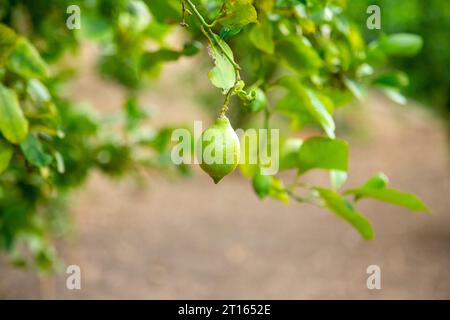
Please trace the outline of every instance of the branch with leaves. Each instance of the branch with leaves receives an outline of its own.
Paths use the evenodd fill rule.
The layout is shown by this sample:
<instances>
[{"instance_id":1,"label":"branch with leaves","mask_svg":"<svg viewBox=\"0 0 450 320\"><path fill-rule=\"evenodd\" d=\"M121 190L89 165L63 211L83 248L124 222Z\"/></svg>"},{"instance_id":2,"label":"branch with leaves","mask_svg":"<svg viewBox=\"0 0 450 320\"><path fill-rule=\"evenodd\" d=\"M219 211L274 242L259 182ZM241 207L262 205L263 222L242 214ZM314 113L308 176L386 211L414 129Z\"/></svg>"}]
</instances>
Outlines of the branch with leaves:
<instances>
[{"instance_id":1,"label":"branch with leaves","mask_svg":"<svg viewBox=\"0 0 450 320\"><path fill-rule=\"evenodd\" d=\"M262 127L268 129L277 121L287 134L280 141L280 172L291 171L296 178L288 187L280 175L261 175L263 163L238 165L241 175L250 181L257 196L317 205L326 208L349 223L366 239L373 239L374 231L368 221L356 208L357 201L368 198L406 207L413 211L427 211L426 207L418 197L389 187L387 178L382 174L375 175L359 187L342 191L348 173L348 143L335 135L334 110L356 99L364 100L368 88L376 86L397 102L405 102L400 90L408 83L404 75L387 67L386 61L392 56L412 55L420 50L423 40L407 33L387 35L369 44L364 43L357 25L349 20L342 5L317 0L301 1L279 0L165 0L79 1L83 16L81 29L74 31L67 28L60 18L70 4L69 0L52 0L31 6L24 0L17 0L0 11L0 247L18 266L34 262L42 271L54 269L56 256L52 243L55 226L63 226L65 200L73 189L79 187L95 169L114 177L129 174L140 177L143 170L155 169L159 172L189 174L189 165L174 165L170 160L171 134L177 125L153 129L146 121L151 113L139 103L139 95L150 81L155 81L164 65L199 53L206 41L214 66L208 73L209 81L225 95L217 126L226 127L227 134L235 134L225 114L243 126L254 126L256 119L262 119ZM92 109L78 105L69 99L63 89L76 70L61 62L61 57L74 51L88 41L97 43L99 48L98 70L106 79L120 84L127 93L121 112L113 116L100 116ZM305 174L318 170L329 171L330 181L328 186L305 184ZM167 37L181 28L185 29L182 49L172 47ZM23 252L22 242L35 260L27 261ZM305 128L316 133L313 137L303 134Z\"/></svg>"}]
</instances>

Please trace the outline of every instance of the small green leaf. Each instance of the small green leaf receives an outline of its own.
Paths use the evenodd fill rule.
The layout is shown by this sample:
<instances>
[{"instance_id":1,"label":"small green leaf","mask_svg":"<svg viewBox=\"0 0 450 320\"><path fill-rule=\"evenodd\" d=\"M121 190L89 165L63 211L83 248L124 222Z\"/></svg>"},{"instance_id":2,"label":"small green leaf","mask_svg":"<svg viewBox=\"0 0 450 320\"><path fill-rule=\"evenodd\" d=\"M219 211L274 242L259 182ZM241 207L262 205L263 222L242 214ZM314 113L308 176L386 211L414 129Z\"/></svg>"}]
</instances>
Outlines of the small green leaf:
<instances>
[{"instance_id":1,"label":"small green leaf","mask_svg":"<svg viewBox=\"0 0 450 320\"><path fill-rule=\"evenodd\" d=\"M307 94L310 102L307 106L310 113L322 127L330 138L335 138L335 124L333 119L324 102L319 95L319 94L311 89L306 89Z\"/></svg>"},{"instance_id":2,"label":"small green leaf","mask_svg":"<svg viewBox=\"0 0 450 320\"><path fill-rule=\"evenodd\" d=\"M353 95L356 98L360 101L364 101L367 94L365 91L363 86L352 80L347 78L344 78L344 83L347 88Z\"/></svg>"},{"instance_id":3,"label":"small green leaf","mask_svg":"<svg viewBox=\"0 0 450 320\"><path fill-rule=\"evenodd\" d=\"M289 138L282 144L280 152L280 158L279 167L280 171L285 170L292 169L297 167L299 150L303 142L301 139Z\"/></svg>"},{"instance_id":4,"label":"small green leaf","mask_svg":"<svg viewBox=\"0 0 450 320\"><path fill-rule=\"evenodd\" d=\"M356 200L363 198L370 198L389 203L407 208L413 211L428 211L427 207L416 195L399 191L399 190L388 188L388 178L383 174L381 173L371 178L362 186L358 188L348 190L344 193L354 195Z\"/></svg>"},{"instance_id":5,"label":"small green leaf","mask_svg":"<svg viewBox=\"0 0 450 320\"><path fill-rule=\"evenodd\" d=\"M421 49L423 45L423 40L419 35L406 33L399 33L397 34L392 34L388 36L381 39L379 45L380 49L385 53L392 56L413 56L417 54Z\"/></svg>"},{"instance_id":6,"label":"small green leaf","mask_svg":"<svg viewBox=\"0 0 450 320\"><path fill-rule=\"evenodd\" d=\"M44 167L48 165L52 162L52 157L43 150L43 146L35 135L29 134L25 140L19 145L26 159L32 164L39 167Z\"/></svg>"},{"instance_id":7,"label":"small green leaf","mask_svg":"<svg viewBox=\"0 0 450 320\"><path fill-rule=\"evenodd\" d=\"M396 72L391 72L382 74L376 77L372 82L373 84L382 86L387 87L399 88L400 87L405 87L409 85L409 80L408 76L404 73L403 72L395 71Z\"/></svg>"},{"instance_id":8,"label":"small green leaf","mask_svg":"<svg viewBox=\"0 0 450 320\"><path fill-rule=\"evenodd\" d=\"M99 41L110 39L112 39L113 34L113 30L111 24L105 18L97 16L83 15L81 22L81 27L78 33L80 37L86 39L90 40Z\"/></svg>"},{"instance_id":9,"label":"small green leaf","mask_svg":"<svg viewBox=\"0 0 450 320\"><path fill-rule=\"evenodd\" d=\"M46 64L38 52L35 48L26 38L20 37L17 41L16 45L7 62L7 67L12 71L25 78L46 78L49 74Z\"/></svg>"},{"instance_id":10,"label":"small green leaf","mask_svg":"<svg viewBox=\"0 0 450 320\"><path fill-rule=\"evenodd\" d=\"M338 189L344 185L347 180L348 176L347 172L338 170L331 170L330 173L330 178L333 189Z\"/></svg>"},{"instance_id":11,"label":"small green leaf","mask_svg":"<svg viewBox=\"0 0 450 320\"><path fill-rule=\"evenodd\" d=\"M344 198L333 190L318 188L314 189L319 192L320 196L324 201L327 208L333 212L339 217L343 219L352 225L362 236L366 240L370 240L374 238L374 232L370 223L369 220L360 213L354 209L352 205Z\"/></svg>"},{"instance_id":12,"label":"small green leaf","mask_svg":"<svg viewBox=\"0 0 450 320\"><path fill-rule=\"evenodd\" d=\"M25 117L21 109L15 92L7 88L0 84L0 130L6 139L12 143L17 144L21 142L26 136L28 132L28 122Z\"/></svg>"},{"instance_id":13,"label":"small green leaf","mask_svg":"<svg viewBox=\"0 0 450 320\"><path fill-rule=\"evenodd\" d=\"M224 93L228 92L234 85L236 81L236 73L234 67L230 61L217 44L212 43L209 50L210 54L214 61L215 67L208 73L208 77L209 77L213 85L219 88L223 89ZM219 41L229 56L232 58L233 54L230 48L224 41L217 37L215 38Z\"/></svg>"},{"instance_id":14,"label":"small green leaf","mask_svg":"<svg viewBox=\"0 0 450 320\"><path fill-rule=\"evenodd\" d=\"M8 167L10 162L13 155L13 149L11 145L6 142L2 140L0 140L0 174L4 172Z\"/></svg>"},{"instance_id":15,"label":"small green leaf","mask_svg":"<svg viewBox=\"0 0 450 320\"><path fill-rule=\"evenodd\" d=\"M383 173L379 173L372 177L368 180L366 182L364 185L365 188L376 189L381 189L386 188L389 182L389 180L387 176Z\"/></svg>"},{"instance_id":16,"label":"small green leaf","mask_svg":"<svg viewBox=\"0 0 450 320\"><path fill-rule=\"evenodd\" d=\"M177 51L169 49L161 49L156 51L150 52L143 52L141 59L141 67L143 71L149 72L153 71L155 68L159 67L161 63L164 63L172 61L176 61L182 54L182 52Z\"/></svg>"},{"instance_id":17,"label":"small green leaf","mask_svg":"<svg viewBox=\"0 0 450 320\"><path fill-rule=\"evenodd\" d=\"M129 31L137 33L145 30L149 25L152 20L152 17L150 13L146 3L140 0L130 0L127 5L127 10L120 13L118 19L118 25L120 29L126 32Z\"/></svg>"},{"instance_id":18,"label":"small green leaf","mask_svg":"<svg viewBox=\"0 0 450 320\"><path fill-rule=\"evenodd\" d=\"M0 67L2 67L13 50L15 46L17 38L17 37L14 31L8 27L2 24L0 24Z\"/></svg>"},{"instance_id":19,"label":"small green leaf","mask_svg":"<svg viewBox=\"0 0 450 320\"><path fill-rule=\"evenodd\" d=\"M65 164L64 159L60 152L56 151L54 153L54 157L56 161L57 169L58 173L62 174L65 173Z\"/></svg>"},{"instance_id":20,"label":"small green leaf","mask_svg":"<svg viewBox=\"0 0 450 320\"><path fill-rule=\"evenodd\" d=\"M284 185L282 181L276 177L272 177L271 185L270 188L269 192L269 196L278 200L282 202L287 203L289 202L289 196L285 190L285 189Z\"/></svg>"},{"instance_id":21,"label":"small green leaf","mask_svg":"<svg viewBox=\"0 0 450 320\"><path fill-rule=\"evenodd\" d=\"M405 96L401 94L399 90L395 88L389 87L379 86L379 87L388 98L394 102L401 105L405 105L407 104L407 100Z\"/></svg>"},{"instance_id":22,"label":"small green leaf","mask_svg":"<svg viewBox=\"0 0 450 320\"><path fill-rule=\"evenodd\" d=\"M298 157L298 168L302 174L309 170L317 168L322 169L347 171L348 161L348 145L346 141L338 139L333 139L322 137L314 137L305 141L301 146Z\"/></svg>"},{"instance_id":23,"label":"small green leaf","mask_svg":"<svg viewBox=\"0 0 450 320\"><path fill-rule=\"evenodd\" d=\"M276 51L277 55L281 58L284 63L291 68L300 73L306 73L304 72L312 73L316 72L322 65L323 63L321 59L318 54L311 45L306 42L301 38L297 37L287 37L282 40L276 43Z\"/></svg>"},{"instance_id":24,"label":"small green leaf","mask_svg":"<svg viewBox=\"0 0 450 320\"><path fill-rule=\"evenodd\" d=\"M43 83L36 79L32 79L28 81L27 90L27 92L33 100L37 102L44 103L49 102L51 99L50 93L46 87Z\"/></svg>"},{"instance_id":25,"label":"small green leaf","mask_svg":"<svg viewBox=\"0 0 450 320\"><path fill-rule=\"evenodd\" d=\"M272 25L269 20L264 20L255 25L251 30L249 34L250 40L255 47L260 50L269 54L273 54L274 52L273 29Z\"/></svg>"},{"instance_id":26,"label":"small green leaf","mask_svg":"<svg viewBox=\"0 0 450 320\"><path fill-rule=\"evenodd\" d=\"M183 49L182 54L186 56L193 56L197 54L203 48L203 44L201 42L197 41L193 40L195 41L190 41L185 43Z\"/></svg>"},{"instance_id":27,"label":"small green leaf","mask_svg":"<svg viewBox=\"0 0 450 320\"><path fill-rule=\"evenodd\" d=\"M241 28L250 23L253 23L257 21L257 13L255 9L252 4L252 0L226 0L223 7L223 13L225 15L221 18L219 20L222 25L231 29Z\"/></svg>"},{"instance_id":28,"label":"small green leaf","mask_svg":"<svg viewBox=\"0 0 450 320\"><path fill-rule=\"evenodd\" d=\"M415 211L428 211L428 208L426 206L416 195L399 191L400 190L385 188L387 189L363 189L359 190L356 194L361 198L372 198L381 201L390 203L395 205L402 206L410 210Z\"/></svg>"},{"instance_id":29,"label":"small green leaf","mask_svg":"<svg viewBox=\"0 0 450 320\"><path fill-rule=\"evenodd\" d=\"M242 29L241 28L231 29L227 27L222 27L220 31L219 35L221 39L225 40L231 37L236 35L241 32Z\"/></svg>"},{"instance_id":30,"label":"small green leaf","mask_svg":"<svg viewBox=\"0 0 450 320\"><path fill-rule=\"evenodd\" d=\"M282 99L283 104L277 106L277 111L286 111L299 117L298 120L303 125L312 121L319 124L331 139L335 137L335 124L331 114L334 107L332 101L323 95L303 85L294 77L287 76L278 80L278 84L288 89L290 94ZM281 106L284 110L280 110Z\"/></svg>"}]
</instances>

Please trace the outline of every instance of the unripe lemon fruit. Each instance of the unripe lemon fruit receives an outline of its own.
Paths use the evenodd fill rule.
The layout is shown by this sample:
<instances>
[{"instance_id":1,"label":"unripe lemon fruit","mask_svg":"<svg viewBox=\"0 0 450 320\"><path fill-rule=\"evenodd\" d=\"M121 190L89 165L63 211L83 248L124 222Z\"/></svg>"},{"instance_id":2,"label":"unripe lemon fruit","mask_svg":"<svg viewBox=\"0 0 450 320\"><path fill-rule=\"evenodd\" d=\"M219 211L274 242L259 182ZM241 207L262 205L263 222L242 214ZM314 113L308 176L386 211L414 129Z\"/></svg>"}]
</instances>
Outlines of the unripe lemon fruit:
<instances>
[{"instance_id":1,"label":"unripe lemon fruit","mask_svg":"<svg viewBox=\"0 0 450 320\"><path fill-rule=\"evenodd\" d=\"M240 153L240 146L239 139L226 116L223 115L216 119L213 125L205 130L200 137L197 150L199 159L201 159L200 167L211 177L216 184L224 177L233 171L234 171L238 164Z\"/></svg>"}]
</instances>

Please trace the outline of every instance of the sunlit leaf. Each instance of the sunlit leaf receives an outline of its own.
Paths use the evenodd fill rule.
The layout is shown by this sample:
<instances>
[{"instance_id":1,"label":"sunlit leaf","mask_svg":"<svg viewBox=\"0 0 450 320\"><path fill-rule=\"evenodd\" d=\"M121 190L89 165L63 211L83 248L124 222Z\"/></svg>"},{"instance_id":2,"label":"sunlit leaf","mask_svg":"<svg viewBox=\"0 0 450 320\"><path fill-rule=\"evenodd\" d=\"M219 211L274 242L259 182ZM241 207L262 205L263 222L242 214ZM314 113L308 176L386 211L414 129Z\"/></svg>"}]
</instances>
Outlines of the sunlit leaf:
<instances>
[{"instance_id":1,"label":"sunlit leaf","mask_svg":"<svg viewBox=\"0 0 450 320\"><path fill-rule=\"evenodd\" d=\"M16 45L14 49L10 55L7 61L7 65L8 69L12 71L25 78L39 78L37 79L46 78L49 74L46 64L36 49L26 38L20 37L17 41Z\"/></svg>"},{"instance_id":2,"label":"sunlit leaf","mask_svg":"<svg viewBox=\"0 0 450 320\"><path fill-rule=\"evenodd\" d=\"M415 195L410 193L406 193L392 188L388 188L388 178L383 174L378 174L368 180L365 184L358 188L356 188L346 191L346 194L353 194L357 200L363 198L370 198L389 203L407 208L413 211L428 211L427 206Z\"/></svg>"},{"instance_id":3,"label":"sunlit leaf","mask_svg":"<svg viewBox=\"0 0 450 320\"><path fill-rule=\"evenodd\" d=\"M0 174L4 172L8 167L10 162L13 155L13 147L9 144L6 142L2 140L0 140Z\"/></svg>"},{"instance_id":4,"label":"sunlit leaf","mask_svg":"<svg viewBox=\"0 0 450 320\"><path fill-rule=\"evenodd\" d=\"M269 20L264 20L253 26L249 34L249 37L253 45L260 50L269 54L273 54L274 52L273 29L272 25Z\"/></svg>"},{"instance_id":5,"label":"sunlit leaf","mask_svg":"<svg viewBox=\"0 0 450 320\"><path fill-rule=\"evenodd\" d=\"M346 171L336 170L331 170L330 173L330 179L333 189L338 189L344 185L347 180L348 176L348 174Z\"/></svg>"},{"instance_id":6,"label":"sunlit leaf","mask_svg":"<svg viewBox=\"0 0 450 320\"><path fill-rule=\"evenodd\" d=\"M220 23L225 26L231 29L241 28L249 23L253 23L257 21L257 14L255 9L252 4L252 0L225 0L223 9L224 17L220 19Z\"/></svg>"},{"instance_id":7,"label":"sunlit leaf","mask_svg":"<svg viewBox=\"0 0 450 320\"><path fill-rule=\"evenodd\" d=\"M314 137L304 141L304 142L300 148L298 156L298 168L302 174L309 170L314 169L322 169L347 171L348 161L348 144L344 140L321 137Z\"/></svg>"},{"instance_id":8,"label":"sunlit leaf","mask_svg":"<svg viewBox=\"0 0 450 320\"><path fill-rule=\"evenodd\" d=\"M321 59L318 54L313 47L305 42L302 38L298 37L287 37L277 42L276 43L276 53L282 60L286 65L297 71L301 73L308 72L312 73L317 71L321 67L323 63Z\"/></svg>"},{"instance_id":9,"label":"sunlit leaf","mask_svg":"<svg viewBox=\"0 0 450 320\"><path fill-rule=\"evenodd\" d=\"M277 83L289 90L289 94L284 98L282 106L278 105L277 109L284 113L289 109L288 113L295 114L301 117L298 121L305 123L311 122L311 118L322 127L329 137L334 138L335 136L335 124L331 114L333 107L331 99L326 99L323 95L303 85L296 79L292 77L282 77Z\"/></svg>"},{"instance_id":10,"label":"sunlit leaf","mask_svg":"<svg viewBox=\"0 0 450 320\"><path fill-rule=\"evenodd\" d=\"M362 236L366 240L370 240L374 238L374 232L370 223L369 220L360 213L354 209L352 205L344 198L333 190L326 189L320 188L316 188L321 197L324 201L325 205L329 210L333 212L339 217L343 219L352 225Z\"/></svg>"},{"instance_id":11,"label":"sunlit leaf","mask_svg":"<svg viewBox=\"0 0 450 320\"><path fill-rule=\"evenodd\" d=\"M29 134L25 140L19 145L26 159L32 164L38 167L43 167L49 165L52 161L52 157L44 151L43 146L35 135Z\"/></svg>"},{"instance_id":12,"label":"sunlit leaf","mask_svg":"<svg viewBox=\"0 0 450 320\"><path fill-rule=\"evenodd\" d=\"M14 31L8 27L2 24L0 24L0 67L2 67L14 48L16 43L17 37Z\"/></svg>"},{"instance_id":13,"label":"sunlit leaf","mask_svg":"<svg viewBox=\"0 0 450 320\"><path fill-rule=\"evenodd\" d=\"M236 73L232 63L217 44L213 43L209 48L210 48L209 52L213 59L216 66L208 73L208 76L214 86L223 89L224 93L231 89L234 85L236 81ZM231 59L233 57L233 53L229 47L224 41L217 37L217 41L219 41Z\"/></svg>"},{"instance_id":14,"label":"sunlit leaf","mask_svg":"<svg viewBox=\"0 0 450 320\"><path fill-rule=\"evenodd\" d=\"M303 142L301 139L290 138L285 141L284 142L281 147L280 154L280 160L279 167L280 171L290 169L297 168L299 151L301 146Z\"/></svg>"},{"instance_id":15,"label":"sunlit leaf","mask_svg":"<svg viewBox=\"0 0 450 320\"><path fill-rule=\"evenodd\" d=\"M7 88L0 84L0 130L6 139L12 143L17 144L21 142L26 136L28 132L28 122L25 117L21 109L15 92Z\"/></svg>"},{"instance_id":16,"label":"sunlit leaf","mask_svg":"<svg viewBox=\"0 0 450 320\"><path fill-rule=\"evenodd\" d=\"M271 185L270 188L269 192L269 196L278 200L282 202L287 203L289 202L289 196L285 190L284 184L283 183L280 179L276 177L272 177Z\"/></svg>"},{"instance_id":17,"label":"sunlit leaf","mask_svg":"<svg viewBox=\"0 0 450 320\"><path fill-rule=\"evenodd\" d=\"M419 35L406 33L399 33L393 34L382 38L379 43L379 46L383 52L389 55L394 56L413 56L417 54L421 49L423 45L423 40Z\"/></svg>"}]
</instances>

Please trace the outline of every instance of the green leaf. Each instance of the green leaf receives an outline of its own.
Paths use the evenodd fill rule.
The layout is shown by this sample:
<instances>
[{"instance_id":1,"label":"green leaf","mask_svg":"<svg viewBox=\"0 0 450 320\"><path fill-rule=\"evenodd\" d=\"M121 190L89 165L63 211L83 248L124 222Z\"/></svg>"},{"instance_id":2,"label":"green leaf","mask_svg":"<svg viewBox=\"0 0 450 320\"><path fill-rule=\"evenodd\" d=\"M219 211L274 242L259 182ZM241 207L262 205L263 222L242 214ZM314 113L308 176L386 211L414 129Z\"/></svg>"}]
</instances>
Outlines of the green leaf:
<instances>
[{"instance_id":1,"label":"green leaf","mask_svg":"<svg viewBox=\"0 0 450 320\"><path fill-rule=\"evenodd\" d=\"M43 146L35 135L29 134L25 140L19 145L26 159L32 164L39 167L43 167L49 165L52 161L52 157L44 151Z\"/></svg>"},{"instance_id":2,"label":"green leaf","mask_svg":"<svg viewBox=\"0 0 450 320\"><path fill-rule=\"evenodd\" d=\"M344 78L344 83L347 88L353 95L356 98L360 101L364 101L367 95L365 91L363 86L356 82L350 79L346 78Z\"/></svg>"},{"instance_id":3,"label":"green leaf","mask_svg":"<svg viewBox=\"0 0 450 320\"><path fill-rule=\"evenodd\" d=\"M118 25L120 29L126 32L129 31L138 33L144 31L149 25L152 20L152 17L149 11L149 9L146 3L140 0L129 0L126 11L121 12L118 18Z\"/></svg>"},{"instance_id":4,"label":"green leaf","mask_svg":"<svg viewBox=\"0 0 450 320\"><path fill-rule=\"evenodd\" d=\"M258 49L264 52L269 54L273 54L274 52L273 29L272 25L269 20L264 20L255 25L251 30L249 34L249 38L253 45Z\"/></svg>"},{"instance_id":5,"label":"green leaf","mask_svg":"<svg viewBox=\"0 0 450 320\"><path fill-rule=\"evenodd\" d=\"M212 43L209 48L210 48L209 52L214 61L215 66L208 74L208 76L214 86L223 89L224 93L228 92L234 85L236 81L236 73L234 67L230 61L217 44ZM224 41L217 37L215 38L219 41L229 56L233 59L233 54L230 48Z\"/></svg>"},{"instance_id":6,"label":"green leaf","mask_svg":"<svg viewBox=\"0 0 450 320\"><path fill-rule=\"evenodd\" d=\"M181 17L181 4L179 0L151 0L146 3L150 3L149 8L153 16L161 23L166 23L172 21L180 21Z\"/></svg>"},{"instance_id":7,"label":"green leaf","mask_svg":"<svg viewBox=\"0 0 450 320\"><path fill-rule=\"evenodd\" d=\"M426 206L416 195L399 191L395 189L389 189L363 189L359 190L356 194L360 198L372 198L381 201L390 203L395 205L402 206L410 210L415 211L428 211L428 208Z\"/></svg>"},{"instance_id":8,"label":"green leaf","mask_svg":"<svg viewBox=\"0 0 450 320\"><path fill-rule=\"evenodd\" d=\"M35 48L26 38L20 37L17 41L16 45L14 49L10 55L7 63L7 67L12 71L25 78L46 78L49 74L46 64L39 54Z\"/></svg>"},{"instance_id":9,"label":"green leaf","mask_svg":"<svg viewBox=\"0 0 450 320\"><path fill-rule=\"evenodd\" d=\"M10 162L13 155L13 149L11 145L6 142L2 140L0 140L0 174L4 172L8 167Z\"/></svg>"},{"instance_id":10,"label":"green leaf","mask_svg":"<svg viewBox=\"0 0 450 320\"><path fill-rule=\"evenodd\" d=\"M427 207L416 195L399 191L399 190L388 188L388 178L383 174L381 173L371 178L361 187L349 190L344 193L349 194L353 194L356 200L363 198L370 198L389 203L407 208L413 211L428 211Z\"/></svg>"},{"instance_id":11,"label":"green leaf","mask_svg":"<svg viewBox=\"0 0 450 320\"><path fill-rule=\"evenodd\" d=\"M0 84L0 130L6 139L12 143L17 144L21 142L26 136L28 132L28 122L25 117L21 109L15 92L7 88Z\"/></svg>"},{"instance_id":12,"label":"green leaf","mask_svg":"<svg viewBox=\"0 0 450 320\"><path fill-rule=\"evenodd\" d=\"M105 18L98 16L83 15L81 21L81 27L78 33L81 38L89 40L97 41L101 41L105 40L112 39L113 33L113 29L110 23Z\"/></svg>"},{"instance_id":13,"label":"green leaf","mask_svg":"<svg viewBox=\"0 0 450 320\"><path fill-rule=\"evenodd\" d=\"M383 173L379 173L372 177L368 180L366 182L364 185L365 188L378 189L382 189L388 186L389 180L387 176Z\"/></svg>"},{"instance_id":14,"label":"green leaf","mask_svg":"<svg viewBox=\"0 0 450 320\"><path fill-rule=\"evenodd\" d=\"M303 39L299 37L287 37L282 40L276 43L276 53L286 65L298 72L303 73L312 73L317 72L323 63L317 52L314 49L314 48Z\"/></svg>"},{"instance_id":15,"label":"green leaf","mask_svg":"<svg viewBox=\"0 0 450 320\"><path fill-rule=\"evenodd\" d=\"M222 25L231 29L241 28L250 23L253 23L257 21L257 13L255 9L252 4L252 0L226 0L223 7L223 12L224 16L221 18L219 20Z\"/></svg>"},{"instance_id":16,"label":"green leaf","mask_svg":"<svg viewBox=\"0 0 450 320\"><path fill-rule=\"evenodd\" d=\"M297 168L299 150L303 142L301 139L289 138L282 144L280 152L280 158L279 167L280 171Z\"/></svg>"},{"instance_id":17,"label":"green leaf","mask_svg":"<svg viewBox=\"0 0 450 320\"><path fill-rule=\"evenodd\" d=\"M314 189L319 193L324 202L326 207L333 212L339 217L343 219L352 225L362 236L366 240L370 240L374 238L374 232L370 223L369 220L360 213L354 209L352 205L344 198L333 190L319 188Z\"/></svg>"},{"instance_id":18,"label":"green leaf","mask_svg":"<svg viewBox=\"0 0 450 320\"><path fill-rule=\"evenodd\" d=\"M276 177L272 177L271 185L270 188L269 192L269 196L278 200L282 202L287 203L289 202L289 196L285 190L285 189L284 185L282 181Z\"/></svg>"},{"instance_id":19,"label":"green leaf","mask_svg":"<svg viewBox=\"0 0 450 320\"><path fill-rule=\"evenodd\" d=\"M348 163L348 145L346 141L338 139L333 139L322 137L314 137L305 141L301 146L298 157L298 168L302 174L309 170L317 168L321 169L334 170L347 171Z\"/></svg>"},{"instance_id":20,"label":"green leaf","mask_svg":"<svg viewBox=\"0 0 450 320\"><path fill-rule=\"evenodd\" d=\"M150 52L143 52L141 59L141 68L147 72L149 72L160 66L160 64L172 61L176 61L182 54L182 52L177 51L169 49L161 49L156 51Z\"/></svg>"},{"instance_id":21,"label":"green leaf","mask_svg":"<svg viewBox=\"0 0 450 320\"><path fill-rule=\"evenodd\" d=\"M231 37L236 35L241 32L242 29L240 28L235 29L231 29L227 27L222 27L220 31L219 35L221 39L225 40Z\"/></svg>"},{"instance_id":22,"label":"green leaf","mask_svg":"<svg viewBox=\"0 0 450 320\"><path fill-rule=\"evenodd\" d=\"M335 124L331 114L334 107L331 100L319 93L302 85L296 78L288 76L280 79L277 83L290 91L288 96L283 99L283 104L277 106L277 110L282 112L284 111L301 117L297 120L302 124L310 123L312 119L322 127L329 137L334 138L335 136Z\"/></svg>"},{"instance_id":23,"label":"green leaf","mask_svg":"<svg viewBox=\"0 0 450 320\"><path fill-rule=\"evenodd\" d=\"M388 87L405 87L409 85L409 79L407 75L403 72L395 71L396 72L391 72L382 74L376 77L372 82L373 84Z\"/></svg>"},{"instance_id":24,"label":"green leaf","mask_svg":"<svg viewBox=\"0 0 450 320\"><path fill-rule=\"evenodd\" d=\"M15 46L17 38L17 37L14 31L8 27L2 24L0 24L0 67L2 67L13 50Z\"/></svg>"},{"instance_id":25,"label":"green leaf","mask_svg":"<svg viewBox=\"0 0 450 320\"><path fill-rule=\"evenodd\" d=\"M49 102L51 99L50 93L46 87L43 83L36 79L32 79L28 81L27 88L27 92L33 100L34 101L38 102L43 103Z\"/></svg>"},{"instance_id":26,"label":"green leaf","mask_svg":"<svg viewBox=\"0 0 450 320\"><path fill-rule=\"evenodd\" d=\"M56 151L54 153L54 157L56 161L57 169L58 173L62 174L65 173L65 164L64 159L60 152Z\"/></svg>"},{"instance_id":27,"label":"green leaf","mask_svg":"<svg viewBox=\"0 0 450 320\"><path fill-rule=\"evenodd\" d=\"M405 105L407 104L407 100L405 96L401 94L399 90L395 88L389 87L379 86L379 87L388 98L394 102L401 105Z\"/></svg>"},{"instance_id":28,"label":"green leaf","mask_svg":"<svg viewBox=\"0 0 450 320\"><path fill-rule=\"evenodd\" d=\"M330 178L333 189L338 189L344 185L347 180L348 176L347 172L338 170L331 170L330 173Z\"/></svg>"},{"instance_id":29,"label":"green leaf","mask_svg":"<svg viewBox=\"0 0 450 320\"><path fill-rule=\"evenodd\" d=\"M379 45L380 49L385 53L392 56L413 56L417 54L421 49L423 45L423 40L419 35L406 33L399 33L397 34L392 34L388 36L381 39Z\"/></svg>"},{"instance_id":30,"label":"green leaf","mask_svg":"<svg viewBox=\"0 0 450 320\"><path fill-rule=\"evenodd\" d=\"M197 41L193 40L195 41L190 41L185 43L183 49L182 54L186 56L193 56L197 54L203 48L203 44L201 42Z\"/></svg>"},{"instance_id":31,"label":"green leaf","mask_svg":"<svg viewBox=\"0 0 450 320\"><path fill-rule=\"evenodd\" d=\"M307 94L310 102L307 106L310 113L315 119L322 127L330 138L335 138L335 125L334 121L325 104L323 99L319 96L317 92L316 92L311 89L306 89Z\"/></svg>"}]
</instances>

